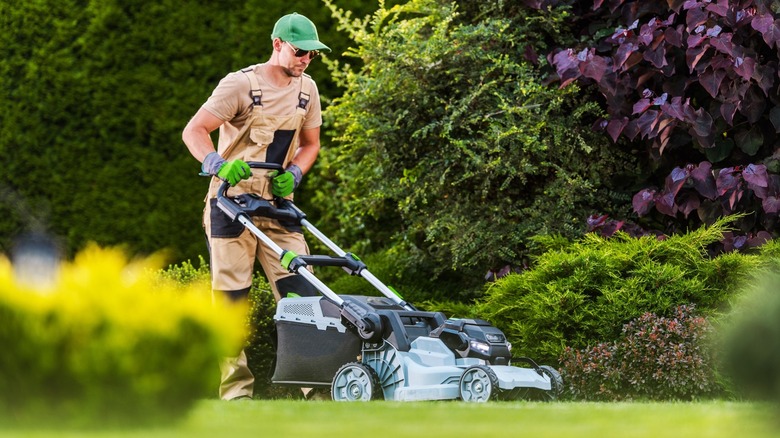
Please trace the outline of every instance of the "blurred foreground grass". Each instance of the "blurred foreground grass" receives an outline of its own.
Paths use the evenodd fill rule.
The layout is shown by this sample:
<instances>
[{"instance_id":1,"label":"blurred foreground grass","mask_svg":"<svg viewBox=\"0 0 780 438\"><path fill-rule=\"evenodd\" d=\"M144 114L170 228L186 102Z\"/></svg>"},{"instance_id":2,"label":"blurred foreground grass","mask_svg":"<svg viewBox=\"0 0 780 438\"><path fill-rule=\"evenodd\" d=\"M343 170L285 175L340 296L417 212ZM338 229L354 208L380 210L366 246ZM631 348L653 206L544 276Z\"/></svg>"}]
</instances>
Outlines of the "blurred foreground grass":
<instances>
[{"instance_id":1,"label":"blurred foreground grass","mask_svg":"<svg viewBox=\"0 0 780 438\"><path fill-rule=\"evenodd\" d=\"M469 404L456 401L407 403L390 402L346 403L283 400L224 402L213 400L200 401L183 422L169 428L95 431L41 430L11 430L0 427L0 437L138 437L151 438L186 437L190 438L234 436L277 437L310 436L321 438L367 436L371 438L425 436L432 433L436 436L469 437L502 436L627 438L638 437L662 437L731 438L735 436L757 438L780 436L780 423L776 406L762 404L725 402L669 403L563 403L497 402L485 404Z\"/></svg>"}]
</instances>

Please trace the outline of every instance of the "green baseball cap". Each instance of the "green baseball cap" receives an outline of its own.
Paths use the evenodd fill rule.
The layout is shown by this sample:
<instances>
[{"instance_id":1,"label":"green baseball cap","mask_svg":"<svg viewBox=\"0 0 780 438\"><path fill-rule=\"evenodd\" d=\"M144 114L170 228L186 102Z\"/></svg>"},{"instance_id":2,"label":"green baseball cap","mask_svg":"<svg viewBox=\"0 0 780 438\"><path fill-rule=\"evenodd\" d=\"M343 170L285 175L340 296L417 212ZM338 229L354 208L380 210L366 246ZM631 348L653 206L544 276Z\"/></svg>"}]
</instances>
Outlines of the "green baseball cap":
<instances>
[{"instance_id":1,"label":"green baseball cap","mask_svg":"<svg viewBox=\"0 0 780 438\"><path fill-rule=\"evenodd\" d=\"M331 51L330 48L319 41L316 27L313 22L304 16L297 13L293 13L281 17L275 24L271 37L272 40L278 38L289 43L302 50L324 50Z\"/></svg>"}]
</instances>

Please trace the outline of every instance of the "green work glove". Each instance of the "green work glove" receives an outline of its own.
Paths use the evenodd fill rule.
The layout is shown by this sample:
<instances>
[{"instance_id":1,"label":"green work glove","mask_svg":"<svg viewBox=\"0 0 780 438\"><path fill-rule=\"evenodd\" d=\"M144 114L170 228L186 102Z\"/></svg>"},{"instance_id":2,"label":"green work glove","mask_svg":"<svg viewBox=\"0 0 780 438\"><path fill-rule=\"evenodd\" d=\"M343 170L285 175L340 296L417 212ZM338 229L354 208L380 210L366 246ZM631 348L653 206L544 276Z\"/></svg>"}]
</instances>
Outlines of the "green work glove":
<instances>
[{"instance_id":1,"label":"green work glove","mask_svg":"<svg viewBox=\"0 0 780 438\"><path fill-rule=\"evenodd\" d=\"M280 174L279 171L275 171L270 174L272 181L272 192L274 196L281 197L286 197L292 193L300 182L303 173L297 165L292 164L287 168L285 172Z\"/></svg>"},{"instance_id":2,"label":"green work glove","mask_svg":"<svg viewBox=\"0 0 780 438\"><path fill-rule=\"evenodd\" d=\"M223 180L227 181L232 187L242 180L247 179L252 175L249 165L243 161L238 159L231 161L226 161L220 168L217 173L217 176Z\"/></svg>"},{"instance_id":3,"label":"green work glove","mask_svg":"<svg viewBox=\"0 0 780 438\"><path fill-rule=\"evenodd\" d=\"M215 175L221 179L228 182L232 187L244 179L248 179L251 175L251 170L247 163L241 160L225 161L217 152L212 152L206 156L201 167L203 173L210 175Z\"/></svg>"}]
</instances>

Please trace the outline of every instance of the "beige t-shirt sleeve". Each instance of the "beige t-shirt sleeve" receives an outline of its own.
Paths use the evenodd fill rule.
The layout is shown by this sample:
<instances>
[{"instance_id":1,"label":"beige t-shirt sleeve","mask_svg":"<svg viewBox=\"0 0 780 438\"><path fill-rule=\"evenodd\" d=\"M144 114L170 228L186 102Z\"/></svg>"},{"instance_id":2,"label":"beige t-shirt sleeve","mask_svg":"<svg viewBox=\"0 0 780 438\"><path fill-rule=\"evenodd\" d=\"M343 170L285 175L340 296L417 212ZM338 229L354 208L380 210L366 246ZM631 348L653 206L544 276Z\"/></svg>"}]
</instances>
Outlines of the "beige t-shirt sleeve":
<instances>
[{"instance_id":1,"label":"beige t-shirt sleeve","mask_svg":"<svg viewBox=\"0 0 780 438\"><path fill-rule=\"evenodd\" d=\"M213 91L211 95L202 107L223 121L230 121L236 118L245 118L252 100L249 96L249 86L246 78L238 77L244 75L244 73L238 72L233 72L224 77Z\"/></svg>"}]
</instances>

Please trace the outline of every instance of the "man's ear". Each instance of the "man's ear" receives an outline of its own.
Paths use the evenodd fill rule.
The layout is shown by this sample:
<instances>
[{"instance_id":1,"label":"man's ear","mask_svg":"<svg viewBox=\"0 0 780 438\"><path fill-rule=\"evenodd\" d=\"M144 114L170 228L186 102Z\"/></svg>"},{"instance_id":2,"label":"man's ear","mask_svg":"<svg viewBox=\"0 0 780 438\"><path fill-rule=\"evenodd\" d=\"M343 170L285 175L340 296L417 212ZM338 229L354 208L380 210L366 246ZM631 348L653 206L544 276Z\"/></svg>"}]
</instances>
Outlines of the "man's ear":
<instances>
[{"instance_id":1,"label":"man's ear","mask_svg":"<svg viewBox=\"0 0 780 438\"><path fill-rule=\"evenodd\" d=\"M272 43L272 45L275 51L281 51L283 43L283 41L279 38L275 38Z\"/></svg>"}]
</instances>

